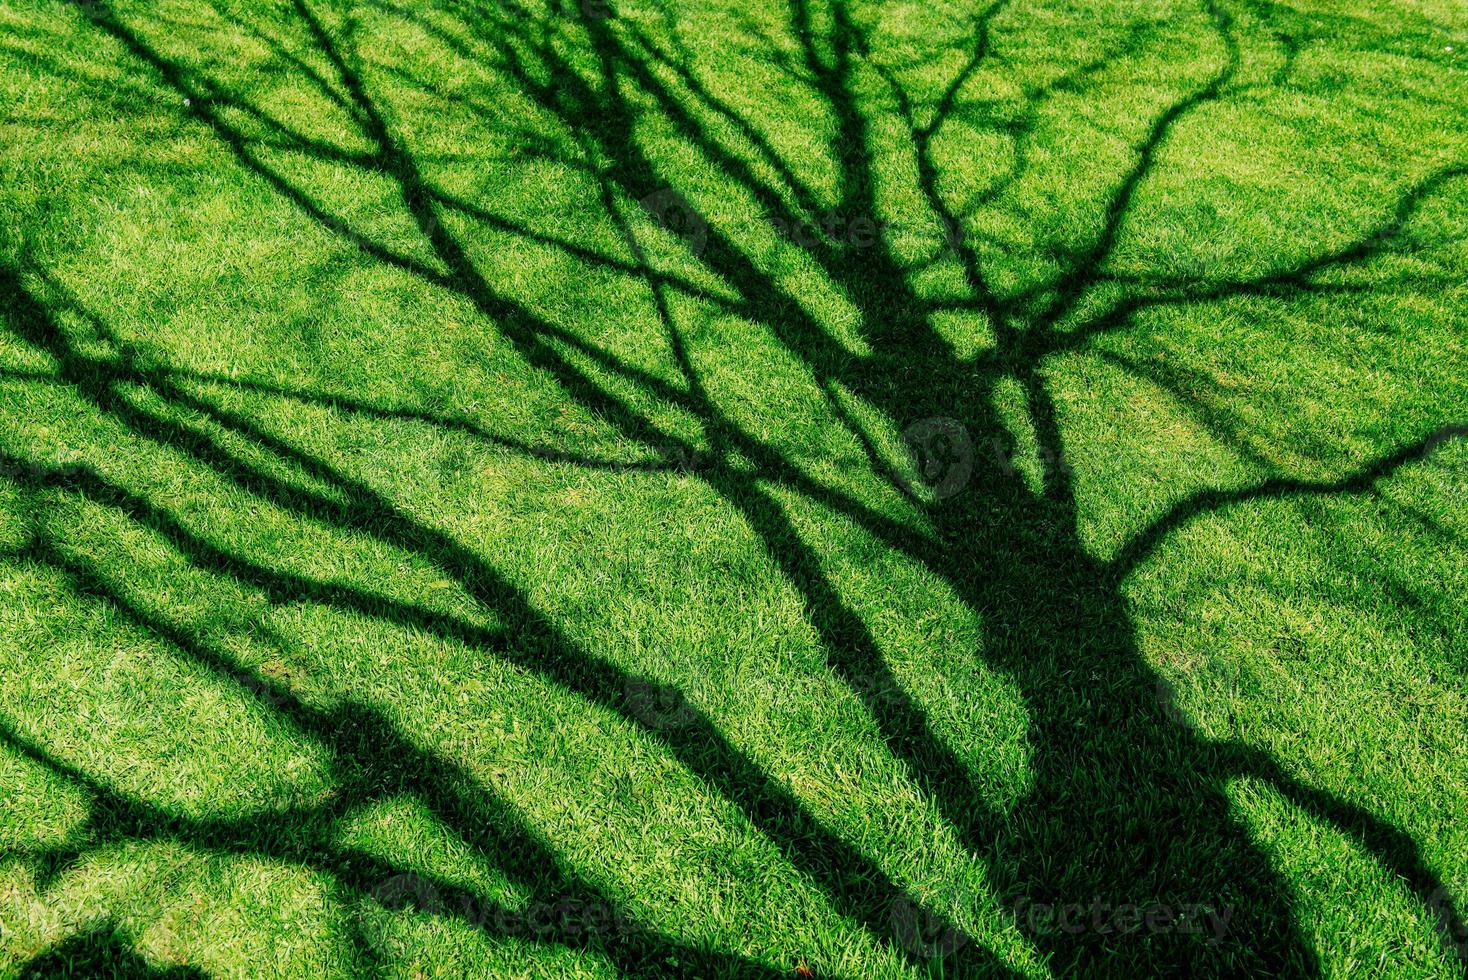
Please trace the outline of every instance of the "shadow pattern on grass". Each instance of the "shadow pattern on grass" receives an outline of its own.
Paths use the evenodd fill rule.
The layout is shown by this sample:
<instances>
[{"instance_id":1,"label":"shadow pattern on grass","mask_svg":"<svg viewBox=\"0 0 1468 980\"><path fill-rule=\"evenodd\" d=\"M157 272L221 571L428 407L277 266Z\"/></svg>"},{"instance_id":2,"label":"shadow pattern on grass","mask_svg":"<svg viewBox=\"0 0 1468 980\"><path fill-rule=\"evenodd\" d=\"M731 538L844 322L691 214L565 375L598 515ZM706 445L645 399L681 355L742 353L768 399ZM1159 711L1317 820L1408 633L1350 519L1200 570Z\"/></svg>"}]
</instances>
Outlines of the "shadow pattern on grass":
<instances>
[{"instance_id":1,"label":"shadow pattern on grass","mask_svg":"<svg viewBox=\"0 0 1468 980\"><path fill-rule=\"evenodd\" d=\"M265 382L207 377L141 356L37 265L0 271L10 331L58 365L54 376L99 413L280 509L423 554L505 626L496 629L361 588L286 572L221 548L164 507L85 466L57 470L7 453L6 473L37 495L62 492L114 510L163 538L184 560L285 602L306 600L449 639L517 665L624 717L730 802L844 913L920 967L938 960L950 976L1006 975L1010 967L824 824L675 688L628 672L568 638L483 557L359 479L203 393L220 383L376 419L403 420L469 435L526 457L594 469L675 470L702 482L741 515L803 602L833 672L864 701L884 740L972 853L987 862L995 900L1055 969L1067 973L1108 955L1118 972L1320 972L1273 864L1230 809L1228 781L1255 778L1357 841L1430 907L1444 942L1465 950L1463 916L1408 834L1358 806L1305 783L1251 745L1206 738L1181 720L1138 650L1121 591L1126 576L1194 517L1256 499L1361 493L1465 430L1448 423L1334 481L1271 478L1245 489L1204 491L1179 501L1103 561L1083 545L1062 422L1045 380L1045 360L1083 346L1153 307L1263 295L1283 301L1341 288L1320 277L1384 254L1427 196L1468 169L1447 166L1404 188L1377 225L1350 242L1262 277L1236 281L1125 281L1107 268L1139 188L1156 169L1173 131L1202 108L1251 91L1235 84L1243 44L1228 3L1203 4L1217 63L1153 115L1107 194L1098 233L1059 259L1060 273L1042 287L1006 292L987 279L984 242L964 229L972 208L1022 176L1037 112L1056 91L1082 92L1110 59L1082 65L1027 93L1024 113L996 126L1014 145L1014 167L968 203L948 199L934 144L962 108L964 87L991 61L1005 0L974 15L969 55L927 108L921 107L848 5L790 0L784 57L833 122L841 198L831 208L759 129L699 80L688 53L613 15L566 18L513 4L428 6L365 0L375 15L413 24L459 58L491 64L572 136L561 160L608 162L590 172L631 261L527 228L437 186L399 135L354 47L355 14L333 25L320 6L292 0L289 25L314 55L308 63L265 27L241 22L346 114L366 152L306 135L150 42L146 19L97 2L84 7L98 35L113 39L245 167L318 226L381 262L468 302L523 358L643 452L626 462L498 437L471 420ZM419 747L378 711L357 702L324 712L130 597L125 584L38 535L24 552L258 700L332 753L345 785L330 806L235 822L192 819L122 793L56 757L22 730L0 732L12 748L86 791L94 808L86 849L128 840L176 840L203 851L264 855L324 871L353 899L456 917L498 936L515 916L456 886L336 845L331 824L362 803L406 792L543 899L580 911L550 922L534 940L597 949L628 975L666 975L671 961L697 976L774 975L785 969L641 928L559 858L511 806L453 763ZM964 764L890 668L870 627L844 598L772 487L810 499L937 576L986 622L985 658L1019 686L1030 721L1035 790L1008 813L989 807ZM864 313L870 354L853 355L729 233L670 183L637 136L647 106L733 188L757 201L780 229L807 227L826 213L879 214L873 126L898 125L910 134L918 193L967 287L951 304L923 297L911 285L912 268L887 247L855 248L816 234L793 242ZM692 294L767 328L807 369L871 460L873 475L922 508L923 522L905 522L812 475L722 409L695 365L673 307ZM680 379L677 385L634 365L498 290L445 219L450 214L642 281ZM1003 380L1018 383L1045 462L1038 493L1001 467L973 466L960 492L932 498L881 460L876 437L842 406L839 390L853 392L893 423L942 418L1006 455L1015 450L995 397ZM338 214L269 161L277 149L387 177L431 260L399 250ZM1061 926L1046 912L1096 901L1199 911L1196 922L1131 933ZM711 297L681 275L654 269L648 226L673 234L736 298ZM984 316L996 338L990 349L962 356L932 323L946 309ZM609 376L697 419L701 440L677 437L601 377ZM299 469L330 492L304 489L233 453L221 433ZM59 309L88 319L118 354L88 354L56 320ZM79 859L83 847L26 853L51 878ZM135 387L205 421L191 425L119 393ZM1110 56L1140 51L1159 25L1137 24ZM1299 45L1283 26L1273 36L1288 55L1273 84L1285 85ZM753 147L759 166L720 139L731 128ZM1288 23L1284 5L1246 4ZM588 908L618 927L586 929Z\"/></svg>"}]
</instances>

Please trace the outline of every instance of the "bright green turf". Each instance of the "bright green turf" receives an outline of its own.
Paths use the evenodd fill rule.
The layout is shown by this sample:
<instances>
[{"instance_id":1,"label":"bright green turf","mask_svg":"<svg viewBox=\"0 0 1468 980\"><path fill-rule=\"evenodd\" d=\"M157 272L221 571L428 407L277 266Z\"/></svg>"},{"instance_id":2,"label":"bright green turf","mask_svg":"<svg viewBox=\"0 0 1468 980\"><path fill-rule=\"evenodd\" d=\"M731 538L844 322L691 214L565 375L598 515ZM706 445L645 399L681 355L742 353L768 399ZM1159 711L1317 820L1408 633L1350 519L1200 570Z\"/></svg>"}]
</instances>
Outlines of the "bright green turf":
<instances>
[{"instance_id":1,"label":"bright green turf","mask_svg":"<svg viewBox=\"0 0 1468 980\"><path fill-rule=\"evenodd\" d=\"M2 0L0 41L0 973L333 976L966 976L1088 973L1461 976L1468 961L1468 446L1448 428L1468 420L1468 12L1460 1L1002 0L991 6L864 0L618 0L535 10L511 0ZM1124 933L1098 908L1128 905L1142 921Z\"/></svg>"}]
</instances>

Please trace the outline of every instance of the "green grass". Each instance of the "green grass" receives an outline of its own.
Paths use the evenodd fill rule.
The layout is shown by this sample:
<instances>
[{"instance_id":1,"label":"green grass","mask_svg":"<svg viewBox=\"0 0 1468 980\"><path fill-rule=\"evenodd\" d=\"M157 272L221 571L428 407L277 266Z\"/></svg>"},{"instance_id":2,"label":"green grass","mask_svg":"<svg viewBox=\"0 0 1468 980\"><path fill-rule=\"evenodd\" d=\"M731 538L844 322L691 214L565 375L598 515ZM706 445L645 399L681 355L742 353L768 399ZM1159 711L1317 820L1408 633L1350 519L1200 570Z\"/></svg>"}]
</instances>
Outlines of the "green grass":
<instances>
[{"instance_id":1,"label":"green grass","mask_svg":"<svg viewBox=\"0 0 1468 980\"><path fill-rule=\"evenodd\" d=\"M1457 1L999 0L989 6L834 0L612 0L536 8L511 0L4 0L0 12L0 966L3 975L782 976L1220 975L1463 976L1468 959L1468 306L1468 13Z\"/></svg>"}]
</instances>

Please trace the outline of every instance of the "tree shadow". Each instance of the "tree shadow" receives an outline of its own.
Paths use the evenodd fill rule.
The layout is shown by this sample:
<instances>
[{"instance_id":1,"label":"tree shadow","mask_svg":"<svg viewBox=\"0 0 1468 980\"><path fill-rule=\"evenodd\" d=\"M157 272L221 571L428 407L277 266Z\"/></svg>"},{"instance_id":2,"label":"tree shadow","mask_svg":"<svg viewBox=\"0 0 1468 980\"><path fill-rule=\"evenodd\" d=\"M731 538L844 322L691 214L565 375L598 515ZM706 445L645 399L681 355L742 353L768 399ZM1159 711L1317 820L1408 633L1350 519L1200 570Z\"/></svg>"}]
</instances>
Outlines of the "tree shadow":
<instances>
[{"instance_id":1,"label":"tree shadow","mask_svg":"<svg viewBox=\"0 0 1468 980\"><path fill-rule=\"evenodd\" d=\"M62 379L100 411L141 437L183 452L245 490L290 511L343 528L377 527L378 538L426 553L502 620L517 625L508 633L345 584L319 581L270 568L213 544L163 508L84 467L50 468L6 455L4 469L34 488L54 487L116 511L163 536L176 551L193 565L260 589L275 602L312 601L440 636L522 666L621 715L656 739L716 791L741 805L749 819L779 845L792 863L822 883L838 906L880 933L890 933L892 908L920 908L855 848L826 831L788 790L768 777L674 689L651 679L631 676L606 659L579 650L489 566L440 532L416 521L363 485L241 419L184 392L163 377L129 365L110 366L78 354L45 308L8 272L0 274L0 289L10 298L11 329L57 358ZM455 807L437 803L448 788L470 782L462 772L440 777L447 764L424 757L369 708L354 709L351 717L311 718L308 710L283 691L133 605L96 570L75 567L43 540L28 553L77 577L79 594L101 596L198 663L262 688L265 699L299 727L328 744L345 730L364 734L336 752L345 772L389 765L396 774L364 785L411 786L431 804L440 818L472 840L471 828L501 807L483 798ZM200 410L346 493L345 502L294 486L221 449L216 439L160 415L137 409L115 394L120 382L148 385L173 402ZM522 834L484 849L487 855L527 854L524 871L554 866L549 852ZM122 824L124 835L135 838L177 826L177 819L150 807ZM253 818L247 828L202 828L197 840L234 839L259 827ZM359 785L343 793L342 800L356 805L374 798ZM570 900L601 909L615 908L609 901L570 893ZM704 959L710 975L731 975L730 964ZM109 813L134 811L142 804L127 801L102 808ZM301 822L304 814L282 815L283 826ZM290 856L305 861L310 850Z\"/></svg>"},{"instance_id":2,"label":"tree shadow","mask_svg":"<svg viewBox=\"0 0 1468 980\"><path fill-rule=\"evenodd\" d=\"M840 176L834 214L881 214L873 127L896 124L909 133L918 195L959 267L967 295L951 306L983 316L996 338L992 349L963 357L933 324L937 306L912 286L913 268L887 247L851 248L818 234L788 241L864 313L866 354L855 355L751 255L746 239L708 216L671 182L637 137L639 116L649 105L724 182L786 229L819 222L823 202L795 165L691 68L689 55L614 17L561 18L515 5L424 9L368 0L379 15L410 20L459 58L491 64L542 112L574 134L567 157L611 161L595 175L600 203L631 259L520 226L435 184L397 131L351 44L352 24L331 26L307 0L293 0L291 18L321 70L258 26L250 31L348 117L366 152L306 136L244 96L163 54L139 27L102 4L89 7L92 22L159 78L244 167L315 223L376 261L467 300L521 355L640 450L629 463L499 436L473 421L259 381L237 382L258 392L461 433L527 456L590 469L677 469L701 481L742 517L804 603L830 668L863 702L887 745L973 854L986 860L995 900L1058 971L1084 970L1103 956L1125 971L1320 972L1276 868L1230 806L1229 782L1254 777L1359 843L1431 907L1444 941L1463 951L1463 917L1410 836L1354 804L1306 784L1254 747L1204 737L1177 715L1162 679L1140 654L1121 586L1167 537L1202 513L1268 497L1357 494L1465 431L1446 424L1334 481L1270 477L1245 490L1205 490L1184 499L1132 536L1113 559L1099 560L1083 543L1067 438L1046 380L1046 363L1162 304L1216 302L1263 292L1287 298L1332 288L1317 277L1384 253L1426 197L1468 169L1447 165L1404 189L1375 229L1266 277L1125 283L1107 269L1137 197L1178 127L1234 91L1242 45L1232 13L1212 0L1204 8L1218 62L1140 127L1131 164L1108 189L1096 233L1064 256L1060 273L1041 288L1005 293L988 279L985 253L963 230L971 206L947 198L934 142L993 53L1005 0L973 17L970 55L935 93L915 93L881 61L871 32L846 5L790 0L791 68L830 117ZM284 510L421 553L511 628L501 632L352 586L286 574L214 545L162 508L89 470L33 474L35 486L65 489L156 530L189 562L284 598L300 597L431 632L524 667L630 720L742 812L847 914L918 963L938 959L955 975L995 975L1008 969L941 911L919 902L872 859L830 831L676 688L629 673L569 640L484 559L347 472L199 391L220 379L143 361L115 336L116 357L94 357L71 342L50 309L81 307L40 269L22 270L47 282L45 296L26 288L19 269L2 273L13 333L57 362L57 379L107 417ZM1010 810L996 809L897 674L772 485L840 515L940 579L986 624L981 657L1017 684L1029 718L1034 790ZM688 350L672 304L698 287L660 267L652 239L669 234L734 294L718 306L762 325L807 369L872 464L873 476L920 510L921 521L904 521L813 475L722 408ZM641 282L680 382L676 385L635 366L497 288L442 217L448 211ZM557 864L553 848L466 774L418 749L365 705L324 717L261 678L273 709L373 775L342 797L369 800L378 782L410 785L445 822L489 853L526 855L517 872L528 881ZM271 147L386 176L432 259L406 254L339 216L266 158ZM837 389L853 392L895 426L939 419L963 470L961 491L928 499L882 457L877 438L839 404ZM198 826L110 790L10 732L9 741L108 802L113 837L144 840L166 829L200 847L265 848L253 827ZM34 553L210 669L240 677L239 665L131 602L102 569L80 567L43 540ZM771 972L767 966L637 931L611 944L621 970L653 974L671 952L710 975ZM1039 490L976 455L975 444L1015 451L996 393L1006 380L1019 384L1044 463ZM1057 88L1081 91L1108 66L1104 57L1027 91L1021 122L993 124L1015 146L1014 165L982 194L995 197L1023 175L1036 106ZM333 856L262 851L327 869L362 896L396 869ZM215 431L238 437L332 489L330 494L300 489L229 451ZM698 441L669 431L616 385L691 413L701 430ZM209 421L189 426L116 395L128 383ZM547 893L610 909L608 898L561 870ZM466 907L472 897L432 881L431 911ZM1156 25L1136 26L1111 57L1140 51ZM716 117L754 149L752 161L701 119ZM1287 57L1271 84L1285 84L1298 49L1291 33L1277 33ZM289 813L274 819L307 826L338 815ZM470 829L487 813L499 836L478 842ZM1120 285L1120 297L1091 309L1096 294ZM933 446L916 446L920 464L934 462Z\"/></svg>"},{"instance_id":3,"label":"tree shadow","mask_svg":"<svg viewBox=\"0 0 1468 980\"><path fill-rule=\"evenodd\" d=\"M153 966L134 952L128 939L103 926L75 935L31 960L18 975L26 980L61 977L112 978L116 980L203 980L208 974L196 969L183 967L163 968Z\"/></svg>"}]
</instances>

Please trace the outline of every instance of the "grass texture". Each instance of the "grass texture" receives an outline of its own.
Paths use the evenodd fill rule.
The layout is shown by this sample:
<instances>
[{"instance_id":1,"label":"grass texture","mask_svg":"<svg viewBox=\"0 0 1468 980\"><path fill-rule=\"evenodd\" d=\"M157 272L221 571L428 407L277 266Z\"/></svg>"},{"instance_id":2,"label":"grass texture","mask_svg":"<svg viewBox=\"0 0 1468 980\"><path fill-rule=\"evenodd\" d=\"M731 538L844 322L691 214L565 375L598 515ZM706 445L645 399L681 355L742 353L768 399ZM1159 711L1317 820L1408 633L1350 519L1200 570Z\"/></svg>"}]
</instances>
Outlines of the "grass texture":
<instances>
[{"instance_id":1,"label":"grass texture","mask_svg":"<svg viewBox=\"0 0 1468 980\"><path fill-rule=\"evenodd\" d=\"M1458 0L1000 0L979 5L898 0L87 0L2 0L0 31L0 975L559 977L1463 976L1468 960L1468 11Z\"/></svg>"}]
</instances>

